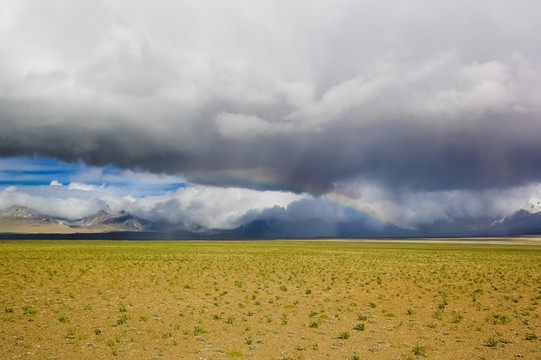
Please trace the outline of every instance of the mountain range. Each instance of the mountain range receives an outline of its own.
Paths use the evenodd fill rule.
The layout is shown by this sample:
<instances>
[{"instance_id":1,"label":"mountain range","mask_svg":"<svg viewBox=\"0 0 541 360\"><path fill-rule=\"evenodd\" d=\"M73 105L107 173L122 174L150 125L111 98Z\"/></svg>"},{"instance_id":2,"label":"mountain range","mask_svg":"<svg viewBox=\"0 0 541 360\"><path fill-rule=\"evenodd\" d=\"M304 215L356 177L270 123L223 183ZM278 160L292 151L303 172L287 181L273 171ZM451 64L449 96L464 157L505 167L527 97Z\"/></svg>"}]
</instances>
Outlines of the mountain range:
<instances>
[{"instance_id":1,"label":"mountain range","mask_svg":"<svg viewBox=\"0 0 541 360\"><path fill-rule=\"evenodd\" d=\"M90 216L76 220L65 219L37 213L34 211L25 207L17 206L12 206L8 208L0 211L0 232L13 233L42 234L55 233L61 234L72 233L95 233L118 232L138 232L146 230L151 224L147 220L140 219L128 213L123 212L118 214L112 214L104 210L102 210Z\"/></svg>"},{"instance_id":2,"label":"mountain range","mask_svg":"<svg viewBox=\"0 0 541 360\"><path fill-rule=\"evenodd\" d=\"M126 212L114 213L102 210L90 216L75 220L71 220L38 213L28 208L19 206L12 206L0 211L0 237L4 238L56 236L70 238L91 238L108 237L113 238L156 239L253 239L280 238L358 238L363 237L380 238L391 237L395 238L406 237L457 237L490 236L533 235L541 234L541 213L538 209L520 210L510 216L502 218L492 217L465 218L434 222L420 226L416 229L406 229L384 222L375 225L367 220L360 219L355 221L336 223L317 218L301 221L294 221L278 218L261 219L248 222L234 229L225 230L188 227L163 223L158 223L143 219Z\"/></svg>"}]
</instances>

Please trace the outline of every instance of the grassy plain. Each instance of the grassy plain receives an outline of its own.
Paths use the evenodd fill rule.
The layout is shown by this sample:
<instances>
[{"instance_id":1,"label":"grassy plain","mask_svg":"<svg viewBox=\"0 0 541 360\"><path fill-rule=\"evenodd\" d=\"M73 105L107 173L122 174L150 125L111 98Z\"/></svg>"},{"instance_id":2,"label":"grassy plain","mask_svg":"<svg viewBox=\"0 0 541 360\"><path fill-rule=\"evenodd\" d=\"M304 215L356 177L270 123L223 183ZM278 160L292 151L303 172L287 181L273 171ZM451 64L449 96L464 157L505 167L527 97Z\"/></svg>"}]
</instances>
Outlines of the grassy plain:
<instances>
[{"instance_id":1,"label":"grassy plain","mask_svg":"<svg viewBox=\"0 0 541 360\"><path fill-rule=\"evenodd\" d=\"M162 359L217 359L234 358L259 359L541 359L541 246L533 242L500 241L479 243L360 241L181 241L159 242L91 241L1 241L0 246L0 359L95 359L99 358Z\"/></svg>"}]
</instances>

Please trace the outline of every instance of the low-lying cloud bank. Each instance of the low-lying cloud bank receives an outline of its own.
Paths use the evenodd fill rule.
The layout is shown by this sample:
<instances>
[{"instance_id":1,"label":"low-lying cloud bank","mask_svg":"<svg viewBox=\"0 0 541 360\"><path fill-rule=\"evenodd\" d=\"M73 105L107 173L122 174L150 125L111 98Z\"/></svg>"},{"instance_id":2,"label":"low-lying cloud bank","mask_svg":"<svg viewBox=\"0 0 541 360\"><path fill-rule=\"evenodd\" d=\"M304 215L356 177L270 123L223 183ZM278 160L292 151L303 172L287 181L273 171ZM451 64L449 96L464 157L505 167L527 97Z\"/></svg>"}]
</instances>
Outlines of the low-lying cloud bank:
<instances>
[{"instance_id":1,"label":"low-lying cloud bank","mask_svg":"<svg viewBox=\"0 0 541 360\"><path fill-rule=\"evenodd\" d=\"M534 212L541 210L541 184L504 190L486 190L482 192L469 191L405 192L394 198L382 189L368 184L343 185L344 194L350 186L357 193L350 192L350 197L333 195L314 196L306 193L299 194L281 191L261 191L242 188L226 188L198 185L189 185L163 194L135 197L125 194L122 188L75 183L64 185L54 181L50 185L34 186L11 186L0 189L0 210L13 205L29 207L39 213L73 220L89 216L101 210L117 213L124 211L161 225L163 229L174 228L190 230L229 230L257 222L265 222L286 224L290 235L310 233L332 234L336 226L348 226L352 229L382 234L389 230L384 227L394 225L404 229L414 230L439 222L448 222L484 218L502 219L522 209Z\"/></svg>"},{"instance_id":2,"label":"low-lying cloud bank","mask_svg":"<svg viewBox=\"0 0 541 360\"><path fill-rule=\"evenodd\" d=\"M6 208L13 205L24 206L43 214L74 220L89 216L101 210L105 210L115 213L126 211L143 218L158 222L164 222L172 226L177 225L187 227L214 229L230 229L240 225L239 220L249 212L260 211L273 206L286 206L293 201L303 198L304 195L282 192L261 192L247 189L235 188L221 188L201 186L197 185L179 189L157 196L148 196L137 198L130 195L122 196L123 190L113 187L98 186L79 183L72 183L68 185L61 185L54 183L48 186L30 186L22 187L10 186L0 191L0 208Z\"/></svg>"}]
</instances>

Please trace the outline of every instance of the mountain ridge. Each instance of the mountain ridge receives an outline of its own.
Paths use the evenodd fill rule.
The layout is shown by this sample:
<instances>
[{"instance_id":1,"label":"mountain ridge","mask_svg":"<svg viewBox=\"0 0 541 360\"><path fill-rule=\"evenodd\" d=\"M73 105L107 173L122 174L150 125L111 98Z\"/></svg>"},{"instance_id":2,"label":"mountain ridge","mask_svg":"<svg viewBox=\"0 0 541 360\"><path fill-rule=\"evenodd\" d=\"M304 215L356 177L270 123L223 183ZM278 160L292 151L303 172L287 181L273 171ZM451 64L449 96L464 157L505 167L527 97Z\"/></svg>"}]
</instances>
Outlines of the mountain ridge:
<instances>
[{"instance_id":1,"label":"mountain ridge","mask_svg":"<svg viewBox=\"0 0 541 360\"><path fill-rule=\"evenodd\" d=\"M389 223L371 224L365 219L359 219L354 221L334 223L318 218L313 218L301 221L293 221L282 218L272 218L251 220L233 229L210 229L184 224L171 224L164 222L154 222L136 216L126 211L115 213L103 209L89 216L73 220L41 214L26 207L14 205L0 211L0 233L23 234L98 234L125 233L137 238L217 239L313 238L356 238L367 237L371 238L450 237L492 236L541 235L541 212L531 212L523 208L506 217L494 217L462 218L450 220L443 220L420 226L414 230L402 228Z\"/></svg>"},{"instance_id":2,"label":"mountain ridge","mask_svg":"<svg viewBox=\"0 0 541 360\"><path fill-rule=\"evenodd\" d=\"M41 214L23 206L13 205L0 211L0 232L18 233L100 233L122 231L130 231L135 232L148 230L149 222L127 213L116 214L101 210L96 213L84 218L73 220Z\"/></svg>"}]
</instances>

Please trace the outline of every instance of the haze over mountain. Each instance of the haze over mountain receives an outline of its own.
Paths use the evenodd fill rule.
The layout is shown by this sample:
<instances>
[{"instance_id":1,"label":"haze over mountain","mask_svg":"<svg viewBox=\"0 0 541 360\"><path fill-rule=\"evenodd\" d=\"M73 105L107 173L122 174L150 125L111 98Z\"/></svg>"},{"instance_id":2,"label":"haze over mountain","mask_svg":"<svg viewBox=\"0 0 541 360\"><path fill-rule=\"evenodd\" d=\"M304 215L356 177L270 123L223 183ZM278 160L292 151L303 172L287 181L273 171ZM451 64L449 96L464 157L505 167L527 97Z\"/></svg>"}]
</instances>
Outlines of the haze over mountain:
<instances>
[{"instance_id":1,"label":"haze over mountain","mask_svg":"<svg viewBox=\"0 0 541 360\"><path fill-rule=\"evenodd\" d=\"M541 200L541 53L536 34L541 33L541 2L532 0L513 2L505 0L381 1L350 0L316 1L249 0L218 1L72 1L4 0L0 10L0 210L17 204L52 217L75 221L105 210L111 214L127 213L165 228L177 226L187 232L252 230L263 234L327 234L377 233L381 229L432 234L455 234L482 228L506 233L505 219ZM522 219L515 231L524 232L532 227Z\"/></svg>"},{"instance_id":2,"label":"haze over mountain","mask_svg":"<svg viewBox=\"0 0 541 360\"><path fill-rule=\"evenodd\" d=\"M469 218L452 221L440 221L413 230L401 228L387 222L378 222L368 218L345 222L331 222L321 218L315 218L293 221L285 216L267 217L249 220L234 229L215 229L201 227L197 228L180 223L155 222L137 217L125 212L113 214L103 210L84 218L73 220L40 214L25 207L12 206L0 212L0 238L18 237L14 234L25 234L31 238L31 234L78 234L82 238L87 238L89 234L99 234L115 238L124 233L123 237L154 239L166 238L187 239L207 238L228 239L302 238L315 238L319 237L336 238L356 238L409 237L482 236L527 235L541 234L541 212L532 212L521 210L506 218L485 217L473 219Z\"/></svg>"}]
</instances>

